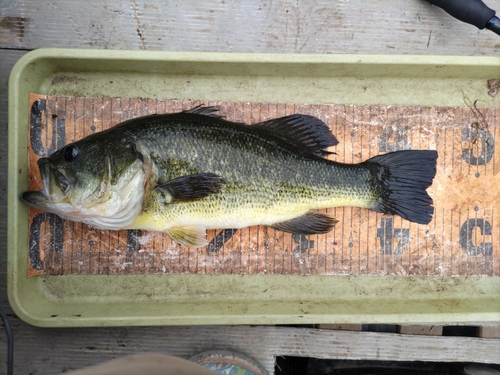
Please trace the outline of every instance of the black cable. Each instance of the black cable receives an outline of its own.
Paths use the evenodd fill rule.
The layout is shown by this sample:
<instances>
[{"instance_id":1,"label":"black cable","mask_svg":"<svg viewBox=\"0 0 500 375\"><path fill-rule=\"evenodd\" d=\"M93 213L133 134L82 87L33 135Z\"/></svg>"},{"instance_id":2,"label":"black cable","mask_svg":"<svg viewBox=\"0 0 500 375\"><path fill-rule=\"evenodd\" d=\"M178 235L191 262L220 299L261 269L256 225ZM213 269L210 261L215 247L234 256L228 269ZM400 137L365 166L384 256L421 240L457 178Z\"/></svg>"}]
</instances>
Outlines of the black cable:
<instances>
[{"instance_id":1,"label":"black cable","mask_svg":"<svg viewBox=\"0 0 500 375\"><path fill-rule=\"evenodd\" d=\"M486 28L494 32L499 35L500 35L500 19L497 17L495 16L490 19L486 26Z\"/></svg>"},{"instance_id":2,"label":"black cable","mask_svg":"<svg viewBox=\"0 0 500 375\"><path fill-rule=\"evenodd\" d=\"M14 345L12 333L10 325L7 318L6 314L0 309L0 316L2 320L4 325L7 338L7 375L13 375L13 357Z\"/></svg>"},{"instance_id":3,"label":"black cable","mask_svg":"<svg viewBox=\"0 0 500 375\"><path fill-rule=\"evenodd\" d=\"M500 25L499 27L500 20L495 16L496 12L488 7L480 0L427 0L431 3L441 8L457 19L475 26L479 29L483 29L486 28L500 35Z\"/></svg>"}]
</instances>

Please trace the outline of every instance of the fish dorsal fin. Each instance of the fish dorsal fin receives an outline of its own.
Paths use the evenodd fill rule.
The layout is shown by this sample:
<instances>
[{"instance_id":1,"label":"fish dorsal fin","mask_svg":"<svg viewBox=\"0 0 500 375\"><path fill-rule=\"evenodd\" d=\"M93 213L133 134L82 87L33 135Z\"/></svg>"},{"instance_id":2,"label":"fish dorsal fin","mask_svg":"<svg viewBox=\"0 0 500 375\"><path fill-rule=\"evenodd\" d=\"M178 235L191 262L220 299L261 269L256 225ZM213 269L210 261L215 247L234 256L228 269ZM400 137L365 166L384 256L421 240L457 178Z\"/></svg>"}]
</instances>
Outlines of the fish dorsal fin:
<instances>
[{"instance_id":1,"label":"fish dorsal fin","mask_svg":"<svg viewBox=\"0 0 500 375\"><path fill-rule=\"evenodd\" d=\"M182 111L183 113L196 114L203 115L216 118L223 118L223 116L216 114L219 112L220 108L215 106L206 106L202 104L191 108L192 109Z\"/></svg>"},{"instance_id":2,"label":"fish dorsal fin","mask_svg":"<svg viewBox=\"0 0 500 375\"><path fill-rule=\"evenodd\" d=\"M326 124L318 118L309 115L295 114L258 123L251 125L266 129L283 139L294 144L307 153L319 156L325 156L333 153L326 150L329 147L337 145L339 143Z\"/></svg>"}]
</instances>

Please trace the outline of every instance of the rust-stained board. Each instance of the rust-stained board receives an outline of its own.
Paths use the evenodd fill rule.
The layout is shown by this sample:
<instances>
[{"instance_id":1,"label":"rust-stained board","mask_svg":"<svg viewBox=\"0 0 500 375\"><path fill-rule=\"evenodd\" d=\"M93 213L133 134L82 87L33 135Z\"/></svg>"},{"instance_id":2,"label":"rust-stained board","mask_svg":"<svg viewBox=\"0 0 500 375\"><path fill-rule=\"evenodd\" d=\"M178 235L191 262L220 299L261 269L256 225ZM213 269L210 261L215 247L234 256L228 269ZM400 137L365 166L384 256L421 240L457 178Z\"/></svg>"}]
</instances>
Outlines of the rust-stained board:
<instances>
[{"instance_id":1,"label":"rust-stained board","mask_svg":"<svg viewBox=\"0 0 500 375\"><path fill-rule=\"evenodd\" d=\"M406 149L437 149L439 154L436 179L428 191L434 200L435 214L429 226L411 223L397 216L390 216L358 208L333 208L324 210L340 220L329 234L307 236L285 233L265 227L237 229L208 230L209 246L193 250L173 242L166 234L142 231L102 231L80 223L65 221L54 215L30 208L29 215L29 276L44 274L176 274L181 273L204 274L314 274L468 276L500 276L500 255L498 206L500 157L495 149L495 139L498 135L497 119L500 110L492 108L478 110L471 104L456 108L409 106L302 105L265 103L205 102L204 105L217 105L226 119L248 124L294 113L310 114L324 121L340 141L330 158L339 162L356 163L385 152ZM41 183L36 162L39 157L48 155L66 144L107 128L127 119L149 114L175 112L201 104L194 101L40 96L32 93L29 117L29 190L41 189Z\"/></svg>"}]
</instances>

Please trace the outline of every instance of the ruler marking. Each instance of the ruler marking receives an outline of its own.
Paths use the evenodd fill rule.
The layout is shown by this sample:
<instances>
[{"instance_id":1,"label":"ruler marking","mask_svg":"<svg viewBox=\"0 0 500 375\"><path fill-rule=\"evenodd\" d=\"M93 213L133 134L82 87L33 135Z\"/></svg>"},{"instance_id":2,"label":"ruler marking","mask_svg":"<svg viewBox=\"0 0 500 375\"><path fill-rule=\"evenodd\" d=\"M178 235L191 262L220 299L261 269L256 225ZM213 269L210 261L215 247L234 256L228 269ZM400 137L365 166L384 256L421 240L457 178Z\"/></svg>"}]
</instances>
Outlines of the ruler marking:
<instances>
[{"instance_id":1,"label":"ruler marking","mask_svg":"<svg viewBox=\"0 0 500 375\"><path fill-rule=\"evenodd\" d=\"M421 266L422 265L418 264L420 259L421 259L420 248L420 235L421 231L419 226L417 226L417 244L416 242L417 250L416 248L417 253L416 268L419 275L421 274ZM419 115L418 120L418 128L421 134L425 125L422 120L423 118L423 107L419 105L418 110ZM419 136L418 139L419 143L418 148L421 149L423 148L423 144L422 139L425 137ZM430 147L430 133L427 139L427 149L431 148Z\"/></svg>"},{"instance_id":2,"label":"ruler marking","mask_svg":"<svg viewBox=\"0 0 500 375\"><path fill-rule=\"evenodd\" d=\"M449 251L450 255L450 276L454 274L453 269L454 264L453 259L453 230L454 226L453 224L449 226L450 228L450 240L449 238L450 247ZM453 223L453 211L450 211L450 223Z\"/></svg>"},{"instance_id":3,"label":"ruler marking","mask_svg":"<svg viewBox=\"0 0 500 375\"><path fill-rule=\"evenodd\" d=\"M470 201L460 200L452 211L447 206L447 200L435 199L434 223L427 227L410 223L396 216L391 218L392 251L382 254L379 238L373 235L373 229L384 225L386 218L382 215L351 207L327 209L326 212L341 216L342 223L325 236L314 235L309 241L315 245L306 253L284 255L287 248L292 252L296 244L291 236L260 229L253 233L249 228L247 241L243 231L239 231L239 245L236 235L221 252L210 257L193 249L181 250L165 235L155 234L141 240L141 244L150 237L150 242L140 248L148 253L126 255L124 233L98 231L74 222L63 222L65 249L60 255L46 249L45 272L56 274L79 273L152 273L199 272L232 273L255 273L270 272L312 274L350 273L355 274L403 274L448 275L500 275L495 232L498 226L494 219L494 208L478 195L470 194ZM464 108L406 107L402 109L379 106L306 106L300 107L303 112L318 116L318 111L331 114L325 120L343 143L344 155L332 155L332 159L347 162L349 146L352 163L377 155L379 146L382 153L405 147L425 149L437 148L439 152L438 175L439 185L431 187L438 196L449 189L450 194L460 194L461 186L487 183L491 175L496 176L496 152L491 144L499 133L494 125L479 133L478 145L473 144L474 133L464 131L470 124L471 113ZM139 114L136 107L149 113L152 107L158 107L161 103L134 99L125 99L113 99L53 97L43 116L50 130L51 114L66 118L67 143L89 134L87 127L96 131L106 123L113 124ZM249 103L242 106L244 119L254 112L262 120L266 109L271 112L269 103ZM282 247L281 253L264 244L263 254L242 247L244 243L259 247L261 241L272 241L273 246ZM52 231L52 222L45 221L41 245L50 248L49 238ZM490 125L496 122L497 110L485 109L485 114ZM167 101L174 111L195 102ZM404 246L400 237L404 231L409 231L408 243ZM474 152L472 162L466 161L467 148ZM47 144L51 141L49 132L44 130L43 138ZM299 107L283 106L285 112ZM166 263L169 255L171 264L165 268ZM67 112L67 117L57 111ZM230 110L235 111L235 103ZM433 261L428 260L432 253Z\"/></svg>"},{"instance_id":4,"label":"ruler marking","mask_svg":"<svg viewBox=\"0 0 500 375\"><path fill-rule=\"evenodd\" d=\"M454 260L453 253L453 226L454 228L453 221L453 210L451 210L450 213L450 224L451 222L450 229L450 275L454 275L453 269L454 265L453 258ZM452 147L452 173L451 173L454 177L455 173L455 147ZM456 134L455 127L453 127L452 135L452 139L456 139ZM460 221L459 224L457 225L460 225Z\"/></svg>"},{"instance_id":5,"label":"ruler marking","mask_svg":"<svg viewBox=\"0 0 500 375\"><path fill-rule=\"evenodd\" d=\"M495 176L496 174L496 152L494 152L494 154L492 162L492 175ZM497 110L493 110L493 122L496 126L497 123ZM494 130L493 128L494 136L495 141L497 137L497 129L495 126Z\"/></svg>"},{"instance_id":6,"label":"ruler marking","mask_svg":"<svg viewBox=\"0 0 500 375\"><path fill-rule=\"evenodd\" d=\"M466 259L467 259L466 264L466 275L469 276L470 264L470 259L469 254L467 254ZM467 231L467 244L469 244L472 239L472 231L468 230ZM468 209L467 214L467 219L470 220L470 209ZM469 221L468 221L469 223L471 222Z\"/></svg>"},{"instance_id":7,"label":"ruler marking","mask_svg":"<svg viewBox=\"0 0 500 375\"><path fill-rule=\"evenodd\" d=\"M357 267L358 265L357 274L361 273L361 232L362 231L358 230L358 247L357 245L358 251L357 257L358 262ZM365 119L364 114L365 114L363 110L357 106L353 107L359 112L359 115L357 116L353 113L353 126L354 124L354 120L356 117L361 118L363 122L364 125L365 123ZM359 133L360 151L360 159L363 160L363 137L362 132L360 135ZM361 228L361 215L358 215L358 228ZM358 136L357 129L352 131L354 132L355 130L355 133L356 138ZM368 130L369 132L369 127ZM354 151L354 146L353 149Z\"/></svg>"},{"instance_id":8,"label":"ruler marking","mask_svg":"<svg viewBox=\"0 0 500 375\"><path fill-rule=\"evenodd\" d=\"M494 265L495 259L497 259L499 258L494 256L495 252L495 250L494 248L492 252L491 269L490 276L493 276L495 273L494 269ZM495 223L494 216L494 209L492 209L492 227ZM493 230L492 233L492 243L495 244L495 240L494 233L497 231Z\"/></svg>"}]
</instances>

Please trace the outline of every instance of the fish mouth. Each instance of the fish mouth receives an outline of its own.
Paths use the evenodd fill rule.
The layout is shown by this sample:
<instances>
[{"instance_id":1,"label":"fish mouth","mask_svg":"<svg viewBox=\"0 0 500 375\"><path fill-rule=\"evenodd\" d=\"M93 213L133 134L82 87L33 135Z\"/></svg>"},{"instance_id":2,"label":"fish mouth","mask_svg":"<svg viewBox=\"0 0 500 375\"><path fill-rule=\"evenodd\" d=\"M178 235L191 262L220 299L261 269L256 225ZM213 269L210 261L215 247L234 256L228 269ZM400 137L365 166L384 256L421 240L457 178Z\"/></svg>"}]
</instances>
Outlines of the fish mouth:
<instances>
[{"instance_id":1,"label":"fish mouth","mask_svg":"<svg viewBox=\"0 0 500 375\"><path fill-rule=\"evenodd\" d=\"M43 190L33 191L26 191L21 195L21 199L29 205L38 208L46 210L49 207L66 199L72 189L72 180L68 171L51 167L48 158L40 158L37 163L39 168L41 178L43 186Z\"/></svg>"},{"instance_id":2,"label":"fish mouth","mask_svg":"<svg viewBox=\"0 0 500 375\"><path fill-rule=\"evenodd\" d=\"M47 206L52 203L48 198L44 189L39 191L28 191L24 192L21 196L21 198L24 202L33 207L42 209L46 209Z\"/></svg>"},{"instance_id":3,"label":"fish mouth","mask_svg":"<svg viewBox=\"0 0 500 375\"><path fill-rule=\"evenodd\" d=\"M44 209L51 204L50 191L50 167L47 158L42 158L37 161L43 186L43 190L33 191L27 191L22 194L21 197L22 200L29 205L36 208Z\"/></svg>"},{"instance_id":4,"label":"fish mouth","mask_svg":"<svg viewBox=\"0 0 500 375\"><path fill-rule=\"evenodd\" d=\"M47 158L42 158L37 161L42 181L43 186L43 190L40 191L40 193L44 194L46 198L51 196L50 195L49 189L50 183L50 166Z\"/></svg>"}]
</instances>

